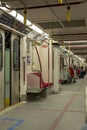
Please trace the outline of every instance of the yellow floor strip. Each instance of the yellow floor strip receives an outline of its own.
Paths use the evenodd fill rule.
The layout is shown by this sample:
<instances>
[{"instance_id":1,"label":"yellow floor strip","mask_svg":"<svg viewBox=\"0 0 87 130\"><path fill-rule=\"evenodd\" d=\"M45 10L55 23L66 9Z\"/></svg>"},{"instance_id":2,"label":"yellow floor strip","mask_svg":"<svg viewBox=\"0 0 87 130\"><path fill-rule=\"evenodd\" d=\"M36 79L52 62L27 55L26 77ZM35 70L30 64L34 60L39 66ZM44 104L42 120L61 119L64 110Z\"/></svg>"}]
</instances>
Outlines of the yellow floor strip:
<instances>
[{"instance_id":1,"label":"yellow floor strip","mask_svg":"<svg viewBox=\"0 0 87 130\"><path fill-rule=\"evenodd\" d=\"M0 112L0 116L9 111L27 102L25 101L18 103L5 109L1 111Z\"/></svg>"}]
</instances>

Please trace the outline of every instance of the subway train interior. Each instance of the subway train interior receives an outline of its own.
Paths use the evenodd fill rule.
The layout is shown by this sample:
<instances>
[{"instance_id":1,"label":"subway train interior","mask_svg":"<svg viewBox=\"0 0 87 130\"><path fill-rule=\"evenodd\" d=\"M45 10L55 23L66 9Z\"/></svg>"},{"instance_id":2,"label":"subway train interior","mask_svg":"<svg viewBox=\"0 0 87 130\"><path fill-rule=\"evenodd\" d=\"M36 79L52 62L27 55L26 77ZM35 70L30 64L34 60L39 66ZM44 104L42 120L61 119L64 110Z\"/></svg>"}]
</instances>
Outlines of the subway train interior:
<instances>
[{"instance_id":1,"label":"subway train interior","mask_svg":"<svg viewBox=\"0 0 87 130\"><path fill-rule=\"evenodd\" d=\"M87 130L87 0L38 0L34 1L30 0L14 0L16 1L8 0L1 0L0 3L0 124L1 130L68 130Z\"/></svg>"}]
</instances>

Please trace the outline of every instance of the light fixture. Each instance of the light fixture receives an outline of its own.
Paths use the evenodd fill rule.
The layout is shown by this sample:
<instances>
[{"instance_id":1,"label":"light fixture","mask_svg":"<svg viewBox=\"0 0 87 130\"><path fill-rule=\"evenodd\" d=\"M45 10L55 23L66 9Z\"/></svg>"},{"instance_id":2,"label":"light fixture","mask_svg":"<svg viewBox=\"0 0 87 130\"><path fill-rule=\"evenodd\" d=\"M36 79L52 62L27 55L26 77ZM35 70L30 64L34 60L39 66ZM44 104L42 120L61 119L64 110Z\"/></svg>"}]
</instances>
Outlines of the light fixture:
<instances>
[{"instance_id":1,"label":"light fixture","mask_svg":"<svg viewBox=\"0 0 87 130\"><path fill-rule=\"evenodd\" d=\"M10 15L14 17L16 17L17 13L15 10L13 10L9 12Z\"/></svg>"},{"instance_id":2,"label":"light fixture","mask_svg":"<svg viewBox=\"0 0 87 130\"><path fill-rule=\"evenodd\" d=\"M1 5L0 9L1 9L12 16L17 20L24 24L24 17L16 11L14 10L9 10L12 8L6 4L5 7L2 7ZM26 20L26 26L27 26L31 29L38 33L39 34L46 36L44 37L49 37L49 35L47 33L43 32L44 31L40 29L40 28L33 24L27 19ZM6 9L6 7L7 7L7 8Z\"/></svg>"},{"instance_id":3,"label":"light fixture","mask_svg":"<svg viewBox=\"0 0 87 130\"><path fill-rule=\"evenodd\" d=\"M40 34L43 34L43 31L35 25L33 23L32 26L29 27Z\"/></svg>"},{"instance_id":4,"label":"light fixture","mask_svg":"<svg viewBox=\"0 0 87 130\"><path fill-rule=\"evenodd\" d=\"M32 24L27 18L26 23L27 26L33 25Z\"/></svg>"},{"instance_id":5,"label":"light fixture","mask_svg":"<svg viewBox=\"0 0 87 130\"><path fill-rule=\"evenodd\" d=\"M1 9L7 12L9 10L5 7L1 7L0 5L0 9Z\"/></svg>"}]
</instances>

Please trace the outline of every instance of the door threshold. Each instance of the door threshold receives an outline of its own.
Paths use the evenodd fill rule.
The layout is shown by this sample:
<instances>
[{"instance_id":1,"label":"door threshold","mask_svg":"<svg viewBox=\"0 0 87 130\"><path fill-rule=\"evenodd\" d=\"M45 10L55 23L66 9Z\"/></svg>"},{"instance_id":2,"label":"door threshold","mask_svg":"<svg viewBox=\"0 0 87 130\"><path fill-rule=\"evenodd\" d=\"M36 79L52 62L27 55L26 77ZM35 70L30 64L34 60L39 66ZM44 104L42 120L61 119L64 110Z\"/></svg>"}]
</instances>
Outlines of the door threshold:
<instances>
[{"instance_id":1,"label":"door threshold","mask_svg":"<svg viewBox=\"0 0 87 130\"><path fill-rule=\"evenodd\" d=\"M0 116L9 111L25 103L26 103L26 101L22 101L12 106L8 106L7 108L0 111Z\"/></svg>"}]
</instances>

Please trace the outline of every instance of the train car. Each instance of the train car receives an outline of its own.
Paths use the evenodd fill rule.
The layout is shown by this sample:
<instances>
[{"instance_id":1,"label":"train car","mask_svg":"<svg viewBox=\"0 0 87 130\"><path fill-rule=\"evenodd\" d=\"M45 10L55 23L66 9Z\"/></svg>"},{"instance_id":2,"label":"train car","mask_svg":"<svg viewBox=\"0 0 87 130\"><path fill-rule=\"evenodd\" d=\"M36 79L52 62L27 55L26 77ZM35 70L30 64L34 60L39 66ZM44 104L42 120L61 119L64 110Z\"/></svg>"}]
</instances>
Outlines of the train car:
<instances>
[{"instance_id":1,"label":"train car","mask_svg":"<svg viewBox=\"0 0 87 130\"><path fill-rule=\"evenodd\" d=\"M59 80L62 79L61 77L64 65L68 67L72 64L77 64L79 63L79 66L83 65L85 69L87 65L84 64L84 62L79 62L80 61L82 61L78 58L77 62L75 58L73 59L72 53L65 49L60 49L62 48L58 46L58 43L55 47L55 44L52 45L50 40L49 39L46 43L44 40L44 42L39 39L34 37L38 33L34 32L35 31L28 30L32 32L32 36L30 32L28 32L26 36L25 33L25 27L24 25L20 23L21 28L23 26L23 29L19 28L13 29L10 27L3 24L3 23L4 22L0 23L0 92L1 90L0 99L0 111L8 106L13 105L17 103L21 100L26 100L26 95L30 94L35 96L36 95L40 94L42 96L46 96L47 92L47 89L51 87L52 85L52 91L57 92L59 91ZM1 17L3 20L3 17L10 18L10 22L12 18L12 17L7 17L7 14L1 12L3 15ZM17 20L16 23L19 27L19 23ZM12 26L13 28L12 22L10 26ZM61 59L60 57L61 54Z\"/></svg>"},{"instance_id":2,"label":"train car","mask_svg":"<svg viewBox=\"0 0 87 130\"><path fill-rule=\"evenodd\" d=\"M30 94L36 96L34 95L40 94L40 96L46 96L47 92L47 88L49 88L52 86L53 91L58 92L59 90L59 79L61 78L60 73L60 62L61 64L60 57L60 53L64 59L64 53L62 54L60 48L55 46L55 45L48 44L45 42L37 42L36 40L32 39L31 40L31 36L26 35L3 24L0 24L0 93L1 91L0 98L0 111L8 106L13 105L17 103L26 98L26 95ZM72 64L73 60L73 58L68 59L68 56L64 61L64 65L67 65L69 68L69 64ZM85 68L86 65L84 63L80 62L81 66L83 63ZM74 64L78 64L79 58L78 61Z\"/></svg>"}]
</instances>

